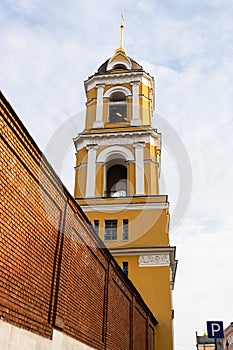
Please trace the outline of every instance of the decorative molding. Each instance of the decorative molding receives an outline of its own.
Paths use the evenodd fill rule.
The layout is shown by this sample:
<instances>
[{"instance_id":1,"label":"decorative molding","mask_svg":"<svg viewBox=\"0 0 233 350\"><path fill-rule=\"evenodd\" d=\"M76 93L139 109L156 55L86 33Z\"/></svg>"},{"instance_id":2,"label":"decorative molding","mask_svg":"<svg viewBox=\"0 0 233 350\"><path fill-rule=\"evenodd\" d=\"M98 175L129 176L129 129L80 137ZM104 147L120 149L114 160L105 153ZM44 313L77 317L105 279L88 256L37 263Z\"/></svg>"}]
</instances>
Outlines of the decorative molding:
<instances>
[{"instance_id":1,"label":"decorative molding","mask_svg":"<svg viewBox=\"0 0 233 350\"><path fill-rule=\"evenodd\" d=\"M132 137L126 138L126 137L122 139L114 137L115 138L110 138L100 141L99 145L102 146L121 145L132 144L133 144L132 139Z\"/></svg>"},{"instance_id":2,"label":"decorative molding","mask_svg":"<svg viewBox=\"0 0 233 350\"><path fill-rule=\"evenodd\" d=\"M145 142L140 141L138 142L134 142L133 145L134 148L143 149L145 146Z\"/></svg>"},{"instance_id":3,"label":"decorative molding","mask_svg":"<svg viewBox=\"0 0 233 350\"><path fill-rule=\"evenodd\" d=\"M170 266L170 258L169 254L154 254L152 255L141 255L139 258L139 266L141 267L148 266L146 267L155 266Z\"/></svg>"},{"instance_id":4,"label":"decorative molding","mask_svg":"<svg viewBox=\"0 0 233 350\"><path fill-rule=\"evenodd\" d=\"M109 147L102 150L99 154L96 161L99 162L106 162L107 157L111 154L117 153L123 155L124 158L128 161L132 161L134 160L134 156L132 152L127 148L120 145L113 145Z\"/></svg>"},{"instance_id":5,"label":"decorative molding","mask_svg":"<svg viewBox=\"0 0 233 350\"><path fill-rule=\"evenodd\" d=\"M97 75L99 76L94 75L84 82L86 90L88 91L95 87L97 84L116 85L120 85L130 83L137 80L141 82L145 85L149 87L153 86L153 79L147 73L143 72L124 72L126 73L113 74L109 74Z\"/></svg>"},{"instance_id":6,"label":"decorative molding","mask_svg":"<svg viewBox=\"0 0 233 350\"><path fill-rule=\"evenodd\" d=\"M118 91L123 92L126 96L130 96L132 95L131 91L127 87L121 86L116 86L109 88L104 94L104 98L109 98L112 93Z\"/></svg>"},{"instance_id":7,"label":"decorative molding","mask_svg":"<svg viewBox=\"0 0 233 350\"><path fill-rule=\"evenodd\" d=\"M114 68L115 65L120 64L124 65L127 69L132 69L132 64L131 60L127 59L129 58L125 56L124 59L118 60L114 60L118 54L117 52L109 61L107 67L107 71L108 71Z\"/></svg>"},{"instance_id":8,"label":"decorative molding","mask_svg":"<svg viewBox=\"0 0 233 350\"><path fill-rule=\"evenodd\" d=\"M89 144L94 143L98 144L98 146L107 146L116 145L133 144L136 142L143 142L152 144L154 146L159 146L160 142L159 140L160 136L155 130L151 131L152 130L148 131L125 132L110 133L86 134L80 134L75 138L73 139L76 147L77 151L85 147Z\"/></svg>"},{"instance_id":9,"label":"decorative molding","mask_svg":"<svg viewBox=\"0 0 233 350\"><path fill-rule=\"evenodd\" d=\"M157 140L152 137L148 136L145 136L145 134L140 135L128 136L117 134L113 135L107 135L104 137L100 137L96 136L96 139L93 140L94 136L93 138L83 139L78 140L81 141L77 146L77 142L76 144L76 149L77 151L83 148L88 144L89 144L94 141L95 142L100 146L111 146L112 144L119 145L132 145L136 142L143 142L152 144L153 146L157 146L158 144ZM90 137L90 135L87 136Z\"/></svg>"},{"instance_id":10,"label":"decorative molding","mask_svg":"<svg viewBox=\"0 0 233 350\"><path fill-rule=\"evenodd\" d=\"M130 85L133 86L138 87L139 86L141 81L139 80L134 80L136 81L131 81Z\"/></svg>"},{"instance_id":11,"label":"decorative molding","mask_svg":"<svg viewBox=\"0 0 233 350\"><path fill-rule=\"evenodd\" d=\"M98 145L96 144L88 144L87 146L86 144L86 148L89 152L89 150L97 150L98 149Z\"/></svg>"},{"instance_id":12,"label":"decorative molding","mask_svg":"<svg viewBox=\"0 0 233 350\"><path fill-rule=\"evenodd\" d=\"M149 255L166 254L170 254L171 258L170 260L173 261L175 257L175 252L176 248L175 247L167 246L159 246L161 247L155 246L157 247L148 247L128 248L111 248L110 251L113 256L132 256Z\"/></svg>"},{"instance_id":13,"label":"decorative molding","mask_svg":"<svg viewBox=\"0 0 233 350\"><path fill-rule=\"evenodd\" d=\"M118 212L124 210L136 211L143 210L162 210L170 208L168 203L162 203L158 202L160 203L146 203L142 204L142 203L138 204L136 203L122 203L116 204L112 203L102 204L96 204L80 205L83 211L86 212L97 212L95 211L102 212Z\"/></svg>"},{"instance_id":14,"label":"decorative molding","mask_svg":"<svg viewBox=\"0 0 233 350\"><path fill-rule=\"evenodd\" d=\"M126 70L127 69L131 69L132 65L133 64L129 64L128 62L121 60L123 61L118 60L116 61L114 61L108 64L107 68L107 72L108 71L112 69L114 69L114 67L118 64L120 64L124 66Z\"/></svg>"},{"instance_id":15,"label":"decorative molding","mask_svg":"<svg viewBox=\"0 0 233 350\"><path fill-rule=\"evenodd\" d=\"M175 257L176 248L168 246L169 247L152 247L130 248L111 248L110 251L113 256L139 256L139 266L143 267L150 266L170 266L170 285L172 290L174 287L176 272L178 262ZM140 266L140 262L142 263Z\"/></svg>"}]
</instances>

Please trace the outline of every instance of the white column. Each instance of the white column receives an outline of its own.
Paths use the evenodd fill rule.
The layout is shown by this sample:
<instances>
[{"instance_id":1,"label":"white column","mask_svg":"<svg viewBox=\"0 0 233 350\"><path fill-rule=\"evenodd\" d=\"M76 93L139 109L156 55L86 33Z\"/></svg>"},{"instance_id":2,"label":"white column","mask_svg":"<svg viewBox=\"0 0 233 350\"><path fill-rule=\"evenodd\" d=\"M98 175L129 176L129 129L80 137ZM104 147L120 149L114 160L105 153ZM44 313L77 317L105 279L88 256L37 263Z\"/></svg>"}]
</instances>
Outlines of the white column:
<instances>
[{"instance_id":1,"label":"white column","mask_svg":"<svg viewBox=\"0 0 233 350\"><path fill-rule=\"evenodd\" d=\"M139 86L140 82L138 81L136 81L131 83L132 87L132 114L131 125L134 126L141 125L141 122L139 116Z\"/></svg>"},{"instance_id":2,"label":"white column","mask_svg":"<svg viewBox=\"0 0 233 350\"><path fill-rule=\"evenodd\" d=\"M95 186L96 166L96 154L98 146L96 145L87 145L86 148L88 151L87 173L86 178L86 197L94 197L95 193Z\"/></svg>"},{"instance_id":3,"label":"white column","mask_svg":"<svg viewBox=\"0 0 233 350\"><path fill-rule=\"evenodd\" d=\"M103 102L104 86L106 85L102 84L97 84L96 89L97 87L97 96L96 113L96 120L93 125L95 128L99 128L103 127L104 124L102 119L103 113Z\"/></svg>"},{"instance_id":4,"label":"white column","mask_svg":"<svg viewBox=\"0 0 233 350\"><path fill-rule=\"evenodd\" d=\"M141 142L136 142L138 143L134 143L135 153L135 171L136 185L135 194L138 195L143 195L145 194L144 183L144 151L145 143Z\"/></svg>"}]
</instances>

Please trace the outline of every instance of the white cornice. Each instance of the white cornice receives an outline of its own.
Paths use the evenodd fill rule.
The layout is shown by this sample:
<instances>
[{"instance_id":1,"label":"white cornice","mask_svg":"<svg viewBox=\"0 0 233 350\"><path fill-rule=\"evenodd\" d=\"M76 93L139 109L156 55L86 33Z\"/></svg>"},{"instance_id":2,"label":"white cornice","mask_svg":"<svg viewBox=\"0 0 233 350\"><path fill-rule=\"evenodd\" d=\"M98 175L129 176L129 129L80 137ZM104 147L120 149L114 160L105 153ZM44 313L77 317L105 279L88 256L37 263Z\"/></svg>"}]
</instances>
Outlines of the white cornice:
<instances>
[{"instance_id":1,"label":"white cornice","mask_svg":"<svg viewBox=\"0 0 233 350\"><path fill-rule=\"evenodd\" d=\"M126 73L112 74L94 75L84 82L85 87L86 91L88 91L95 87L97 84L114 85L120 85L130 83L136 80L141 82L145 85L151 87L153 86L153 78L144 72L124 72Z\"/></svg>"},{"instance_id":2,"label":"white cornice","mask_svg":"<svg viewBox=\"0 0 233 350\"><path fill-rule=\"evenodd\" d=\"M113 203L99 204L98 203L85 205L80 205L83 211L86 212L97 212L95 211L102 212L117 212L125 210L135 211L144 210L161 210L168 209L169 207L169 203L165 202L166 203L157 202L159 203L121 203L117 204Z\"/></svg>"},{"instance_id":3,"label":"white cornice","mask_svg":"<svg viewBox=\"0 0 233 350\"><path fill-rule=\"evenodd\" d=\"M113 256L139 256L139 262L138 260L139 267L144 268L149 267L153 267L170 266L170 283L172 290L174 287L175 280L177 265L177 260L175 259L175 255L176 247L144 247L140 248L115 248L109 249Z\"/></svg>"},{"instance_id":4,"label":"white cornice","mask_svg":"<svg viewBox=\"0 0 233 350\"><path fill-rule=\"evenodd\" d=\"M137 256L145 254L151 255L152 254L159 253L164 254L168 253L173 255L173 258L175 258L175 247L166 247L162 246L164 247L145 247L125 248L115 248L109 249L112 255L115 256Z\"/></svg>"},{"instance_id":5,"label":"white cornice","mask_svg":"<svg viewBox=\"0 0 233 350\"><path fill-rule=\"evenodd\" d=\"M84 134L80 134L75 138L73 140L77 151L85 147L89 144L93 144L94 143L100 146L120 145L133 144L136 142L143 142L152 144L154 146L159 146L160 144L159 140L160 135L154 130L148 130L144 131L124 132L106 133Z\"/></svg>"}]
</instances>

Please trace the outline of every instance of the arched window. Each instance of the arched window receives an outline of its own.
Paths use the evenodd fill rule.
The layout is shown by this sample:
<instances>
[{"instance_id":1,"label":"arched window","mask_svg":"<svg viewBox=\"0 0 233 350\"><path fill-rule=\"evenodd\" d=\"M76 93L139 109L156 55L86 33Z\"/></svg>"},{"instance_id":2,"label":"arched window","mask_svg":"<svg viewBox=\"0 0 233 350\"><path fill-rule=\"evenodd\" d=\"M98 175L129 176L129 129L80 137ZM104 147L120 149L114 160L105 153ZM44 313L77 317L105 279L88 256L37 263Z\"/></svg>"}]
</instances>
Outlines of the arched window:
<instances>
[{"instance_id":1,"label":"arched window","mask_svg":"<svg viewBox=\"0 0 233 350\"><path fill-rule=\"evenodd\" d=\"M116 158L112 155L111 155L108 160L106 164L106 196L109 197L126 197L127 195L127 171L126 162L124 158L120 155Z\"/></svg>"},{"instance_id":2,"label":"arched window","mask_svg":"<svg viewBox=\"0 0 233 350\"><path fill-rule=\"evenodd\" d=\"M127 121L127 111L126 96L124 92L122 91L116 91L112 93L109 98L109 122L122 122Z\"/></svg>"},{"instance_id":3,"label":"arched window","mask_svg":"<svg viewBox=\"0 0 233 350\"><path fill-rule=\"evenodd\" d=\"M108 197L123 197L127 196L129 189L130 183L128 178L127 169L127 162L134 162L134 157L133 153L129 149L124 146L120 145L112 145L107 148L103 149L99 154L97 158L97 163L105 163L105 172L104 191L104 195Z\"/></svg>"},{"instance_id":4,"label":"arched window","mask_svg":"<svg viewBox=\"0 0 233 350\"><path fill-rule=\"evenodd\" d=\"M107 196L110 197L126 197L127 195L127 170L126 166L119 164L110 167L107 172Z\"/></svg>"},{"instance_id":5,"label":"arched window","mask_svg":"<svg viewBox=\"0 0 233 350\"><path fill-rule=\"evenodd\" d=\"M121 64L117 64L113 66L113 69L120 69L123 70L121 69L125 70L128 69L125 65Z\"/></svg>"}]
</instances>

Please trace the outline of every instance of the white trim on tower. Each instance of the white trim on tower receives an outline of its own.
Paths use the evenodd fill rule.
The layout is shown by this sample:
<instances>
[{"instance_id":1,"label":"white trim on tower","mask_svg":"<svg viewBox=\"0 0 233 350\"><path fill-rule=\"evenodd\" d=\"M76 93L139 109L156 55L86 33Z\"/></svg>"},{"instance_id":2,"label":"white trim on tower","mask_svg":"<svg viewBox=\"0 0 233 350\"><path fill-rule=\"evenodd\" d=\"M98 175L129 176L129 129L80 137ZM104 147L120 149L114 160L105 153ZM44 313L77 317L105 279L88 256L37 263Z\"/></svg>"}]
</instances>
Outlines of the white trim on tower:
<instances>
[{"instance_id":1,"label":"white trim on tower","mask_svg":"<svg viewBox=\"0 0 233 350\"><path fill-rule=\"evenodd\" d=\"M131 82L132 88L133 101L132 102L132 114L131 125L133 126L137 126L141 124L141 122L139 116L139 87L140 81L133 81L135 82Z\"/></svg>"},{"instance_id":2,"label":"white trim on tower","mask_svg":"<svg viewBox=\"0 0 233 350\"><path fill-rule=\"evenodd\" d=\"M108 63L107 67L107 71L112 70L110 69L114 69L115 66L119 64L120 65L126 66L125 67L125 69L131 69L132 67L132 66L131 62L128 62L124 60L116 60L118 61L113 61Z\"/></svg>"},{"instance_id":3,"label":"white trim on tower","mask_svg":"<svg viewBox=\"0 0 233 350\"><path fill-rule=\"evenodd\" d=\"M125 73L113 74L94 75L84 82L86 90L87 91L91 90L92 88L96 87L97 84L116 85L120 85L128 83L130 83L133 81L138 81L143 82L144 85L151 87L153 87L153 78L148 75L147 73L143 72L123 72Z\"/></svg>"},{"instance_id":4,"label":"white trim on tower","mask_svg":"<svg viewBox=\"0 0 233 350\"><path fill-rule=\"evenodd\" d=\"M88 151L87 173L86 180L86 197L94 197L95 193L94 190L95 192L96 165L96 154L98 147L98 145L87 145L86 148Z\"/></svg>"},{"instance_id":5,"label":"white trim on tower","mask_svg":"<svg viewBox=\"0 0 233 350\"><path fill-rule=\"evenodd\" d=\"M98 128L103 127L104 124L102 119L103 111L103 102L104 88L105 84L98 84L96 85L97 91L97 96L96 113L96 120L93 125L95 127L93 128Z\"/></svg>"},{"instance_id":6,"label":"white trim on tower","mask_svg":"<svg viewBox=\"0 0 233 350\"><path fill-rule=\"evenodd\" d=\"M122 92L127 96L131 96L132 94L130 90L131 89L126 88L128 87L120 86L114 86L110 88L105 92L104 97L105 97L109 98L112 93L118 91Z\"/></svg>"},{"instance_id":7,"label":"white trim on tower","mask_svg":"<svg viewBox=\"0 0 233 350\"><path fill-rule=\"evenodd\" d=\"M134 143L135 153L135 168L136 188L136 195L143 195L145 194L144 183L144 151L145 143L143 142L136 142L138 143Z\"/></svg>"},{"instance_id":8,"label":"white trim on tower","mask_svg":"<svg viewBox=\"0 0 233 350\"><path fill-rule=\"evenodd\" d=\"M114 153L117 154L121 154L126 160L127 161L134 161L134 156L132 152L127 148L123 146L119 145L113 145L102 150L99 154L97 158L97 163L105 163L109 155L111 155L111 157Z\"/></svg>"}]
</instances>

